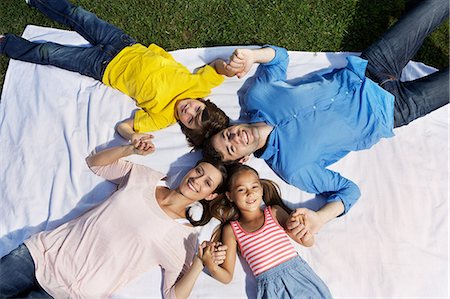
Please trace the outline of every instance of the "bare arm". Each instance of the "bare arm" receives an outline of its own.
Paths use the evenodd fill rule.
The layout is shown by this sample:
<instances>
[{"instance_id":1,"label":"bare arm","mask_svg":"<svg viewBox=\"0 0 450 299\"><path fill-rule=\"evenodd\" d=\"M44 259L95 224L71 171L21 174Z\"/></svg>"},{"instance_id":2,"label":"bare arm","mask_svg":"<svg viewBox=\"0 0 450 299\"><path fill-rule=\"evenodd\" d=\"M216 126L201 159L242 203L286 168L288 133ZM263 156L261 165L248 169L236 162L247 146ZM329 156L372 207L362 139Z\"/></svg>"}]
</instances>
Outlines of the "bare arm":
<instances>
[{"instance_id":1,"label":"bare arm","mask_svg":"<svg viewBox=\"0 0 450 299\"><path fill-rule=\"evenodd\" d=\"M128 140L136 147L140 145L144 145L143 149L145 150L149 150L152 148L154 152L154 145L151 140L153 137L153 135L144 133L136 133L133 128L134 122L135 121L131 118L125 120L120 123L119 124L116 129L117 131L124 139Z\"/></svg>"},{"instance_id":2,"label":"bare arm","mask_svg":"<svg viewBox=\"0 0 450 299\"><path fill-rule=\"evenodd\" d=\"M236 73L237 77L241 78L246 75L253 65L255 63L267 63L273 60L276 54L275 50L269 47L257 49L236 49L230 57L230 61L226 67L230 71Z\"/></svg>"},{"instance_id":3,"label":"bare arm","mask_svg":"<svg viewBox=\"0 0 450 299\"><path fill-rule=\"evenodd\" d=\"M129 144L129 145L118 146L106 149L94 154L90 156L86 159L87 163L90 167L95 166L101 166L108 165L122 158L133 154L146 155L151 153L155 150L153 149L144 150L144 144L137 147L133 145Z\"/></svg>"},{"instance_id":4,"label":"bare arm","mask_svg":"<svg viewBox=\"0 0 450 299\"><path fill-rule=\"evenodd\" d=\"M175 285L175 292L177 299L181 299L188 298L193 288L198 277L203 270L203 266L202 262L198 256L195 256L191 266L189 270L179 279Z\"/></svg>"},{"instance_id":5,"label":"bare arm","mask_svg":"<svg viewBox=\"0 0 450 299\"><path fill-rule=\"evenodd\" d=\"M236 259L237 243L234 234L230 225L228 223L223 229L222 236L222 240L223 244L227 246L225 261L220 265L215 264L217 263L212 262L211 256L213 248L210 246L205 248L202 257L203 262L208 269L212 277L221 282L227 284L232 281L235 265Z\"/></svg>"},{"instance_id":6,"label":"bare arm","mask_svg":"<svg viewBox=\"0 0 450 299\"><path fill-rule=\"evenodd\" d=\"M226 68L227 64L224 60L220 59L217 59L215 60L208 65L212 66L215 69L218 74L227 76L228 77L232 77L236 75L236 72L235 72L231 69Z\"/></svg>"},{"instance_id":7,"label":"bare arm","mask_svg":"<svg viewBox=\"0 0 450 299\"><path fill-rule=\"evenodd\" d=\"M287 227L294 224L295 222L295 227L304 225L306 216L302 215L297 216L293 217L286 212L282 207L278 206L271 206L271 210L279 224L283 227L288 235L296 242L306 247L311 247L314 243L314 236L308 231L302 235L294 232Z\"/></svg>"},{"instance_id":8,"label":"bare arm","mask_svg":"<svg viewBox=\"0 0 450 299\"><path fill-rule=\"evenodd\" d=\"M297 225L293 223L288 224L288 228L301 237L308 232L314 234L318 232L322 227L326 223L342 214L344 211L344 206L341 201L329 202L316 212L305 208L300 208L295 210L291 215L292 217L296 217L300 215L304 215L306 216L304 225Z\"/></svg>"}]
</instances>

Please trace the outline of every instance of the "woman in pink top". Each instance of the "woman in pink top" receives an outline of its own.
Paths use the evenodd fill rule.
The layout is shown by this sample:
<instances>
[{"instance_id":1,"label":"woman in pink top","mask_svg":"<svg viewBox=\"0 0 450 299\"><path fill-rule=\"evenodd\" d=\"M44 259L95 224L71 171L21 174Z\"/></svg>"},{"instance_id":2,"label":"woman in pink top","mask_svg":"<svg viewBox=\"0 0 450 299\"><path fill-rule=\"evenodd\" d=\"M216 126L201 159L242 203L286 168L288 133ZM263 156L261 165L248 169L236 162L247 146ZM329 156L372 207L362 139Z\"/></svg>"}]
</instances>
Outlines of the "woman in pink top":
<instances>
[{"instance_id":1,"label":"woman in pink top","mask_svg":"<svg viewBox=\"0 0 450 299\"><path fill-rule=\"evenodd\" d=\"M105 201L78 217L52 230L39 233L32 236L16 249L0 260L0 298L27 296L66 298L103 298L107 297L150 268L156 266L161 266L164 270L164 280L163 291L164 297L175 298L187 298L197 278L203 268L202 262L195 254L197 246L197 231L186 219L186 209L191 204L201 200L209 201L215 198L226 177L224 165L201 161L187 173L178 187L172 190L163 185L165 175L144 166L121 160L121 158L133 154L147 155L151 152L142 145L135 148L132 144L108 149L87 157L87 163L94 173L118 185L117 190ZM225 246L210 244L217 249L213 264L223 262ZM211 217L204 213L202 221Z\"/></svg>"},{"instance_id":2,"label":"woman in pink top","mask_svg":"<svg viewBox=\"0 0 450 299\"><path fill-rule=\"evenodd\" d=\"M298 230L289 230L290 223L295 223L297 227L306 220L303 215L289 214L280 197L278 186L272 181L260 179L258 174L253 168L239 164L229 171L226 196L223 200L217 200L212 206L212 214L223 221L221 226L214 237L221 238L223 242L228 248L224 263L219 266L214 264L212 257L214 250L213 246L207 246L202 251L202 259L213 277L224 283L229 283L232 279L235 265L237 249L247 262L256 278L257 288L257 298L331 298L331 294L324 283L298 254L290 241L288 236L298 243L305 246L313 246L314 238L312 234L308 232L302 237L298 236ZM261 209L262 199L267 204L266 208Z\"/></svg>"}]
</instances>

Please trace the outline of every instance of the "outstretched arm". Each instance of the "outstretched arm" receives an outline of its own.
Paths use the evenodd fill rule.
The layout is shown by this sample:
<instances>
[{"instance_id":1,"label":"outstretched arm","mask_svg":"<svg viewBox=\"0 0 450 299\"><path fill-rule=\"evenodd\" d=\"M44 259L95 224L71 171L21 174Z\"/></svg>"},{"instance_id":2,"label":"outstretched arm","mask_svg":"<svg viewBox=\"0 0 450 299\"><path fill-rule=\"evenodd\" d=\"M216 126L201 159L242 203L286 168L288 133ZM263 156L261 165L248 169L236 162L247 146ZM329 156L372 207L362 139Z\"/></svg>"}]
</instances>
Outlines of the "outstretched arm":
<instances>
[{"instance_id":1,"label":"outstretched arm","mask_svg":"<svg viewBox=\"0 0 450 299\"><path fill-rule=\"evenodd\" d=\"M144 133L138 133L134 131L133 126L133 122L134 122L133 118L130 118L125 120L118 124L116 129L119 134L125 139L130 141L134 146L138 146L143 145L143 149L147 151L153 149L154 152L154 144L150 141L153 137L153 135Z\"/></svg>"},{"instance_id":2,"label":"outstretched arm","mask_svg":"<svg viewBox=\"0 0 450 299\"><path fill-rule=\"evenodd\" d=\"M303 238L306 234L310 233L314 234L318 232L322 227L326 223L342 214L344 211L344 204L340 201L334 201L326 204L320 209L316 212L305 208L299 208L294 211L291 215L293 221L288 221L287 226L288 230L299 238ZM303 223L295 221L299 217L303 217Z\"/></svg>"},{"instance_id":3,"label":"outstretched arm","mask_svg":"<svg viewBox=\"0 0 450 299\"><path fill-rule=\"evenodd\" d=\"M177 299L184 298L188 298L192 290L199 275L203 269L202 257L205 251L209 247L211 247L213 252L210 257L211 263L214 265L218 265L224 263L224 257L226 253L227 247L219 243L202 242L198 249L199 250L198 255L195 256L191 266L189 270L175 283L175 292Z\"/></svg>"},{"instance_id":4,"label":"outstretched arm","mask_svg":"<svg viewBox=\"0 0 450 299\"><path fill-rule=\"evenodd\" d=\"M153 152L155 149L148 149L146 150L143 144L136 146L130 144L130 145L117 146L103 150L90 156L86 159L87 163L90 167L95 166L101 166L108 165L124 157L134 154L143 155L147 155Z\"/></svg>"},{"instance_id":5,"label":"outstretched arm","mask_svg":"<svg viewBox=\"0 0 450 299\"><path fill-rule=\"evenodd\" d=\"M292 213L289 216L288 212L281 207L277 205L271 206L271 210L275 217L277 221L285 230L288 235L296 242L306 247L311 247L314 243L314 237L312 233L305 229L301 235L295 230L290 229L290 227L294 227L296 229L300 228L304 228L306 220L307 220L305 215L297 215L293 216Z\"/></svg>"},{"instance_id":6,"label":"outstretched arm","mask_svg":"<svg viewBox=\"0 0 450 299\"><path fill-rule=\"evenodd\" d=\"M227 284L232 281L236 259L236 255L237 243L234 234L230 225L228 223L223 229L222 235L222 239L223 243L227 246L226 256L223 264L219 265L213 262L212 256L214 249L211 245L204 248L201 257L203 263L207 268L212 277L221 282Z\"/></svg>"},{"instance_id":7,"label":"outstretched arm","mask_svg":"<svg viewBox=\"0 0 450 299\"><path fill-rule=\"evenodd\" d=\"M233 53L230 58L230 62L226 65L226 69L231 72L234 72L239 79L246 75L253 65L255 63L267 63L273 60L276 53L274 49L269 47L257 49L236 49Z\"/></svg>"}]
</instances>

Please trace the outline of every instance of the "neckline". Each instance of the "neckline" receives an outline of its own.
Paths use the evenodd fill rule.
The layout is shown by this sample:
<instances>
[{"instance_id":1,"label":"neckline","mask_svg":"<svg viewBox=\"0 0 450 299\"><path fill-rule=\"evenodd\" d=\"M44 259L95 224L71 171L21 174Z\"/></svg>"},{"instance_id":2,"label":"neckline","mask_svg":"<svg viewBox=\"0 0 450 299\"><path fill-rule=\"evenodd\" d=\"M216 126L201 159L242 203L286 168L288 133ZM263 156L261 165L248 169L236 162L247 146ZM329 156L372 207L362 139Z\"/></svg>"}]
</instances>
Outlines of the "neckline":
<instances>
[{"instance_id":1,"label":"neckline","mask_svg":"<svg viewBox=\"0 0 450 299\"><path fill-rule=\"evenodd\" d=\"M263 211L262 209L264 220L264 221L261 227L252 232L250 232L244 229L240 223L237 219L236 222L239 228L247 235L252 235L256 234L261 231L265 227L267 223L267 219L265 211L266 209L265 207Z\"/></svg>"}]
</instances>

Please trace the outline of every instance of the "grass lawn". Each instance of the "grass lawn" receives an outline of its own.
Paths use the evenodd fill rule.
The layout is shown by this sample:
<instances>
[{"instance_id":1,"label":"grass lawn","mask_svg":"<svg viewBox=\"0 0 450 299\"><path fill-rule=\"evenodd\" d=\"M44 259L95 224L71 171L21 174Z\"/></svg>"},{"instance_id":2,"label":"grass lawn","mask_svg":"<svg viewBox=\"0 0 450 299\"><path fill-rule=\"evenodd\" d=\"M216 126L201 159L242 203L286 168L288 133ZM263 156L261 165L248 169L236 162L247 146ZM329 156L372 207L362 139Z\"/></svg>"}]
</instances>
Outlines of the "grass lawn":
<instances>
[{"instance_id":1,"label":"grass lawn","mask_svg":"<svg viewBox=\"0 0 450 299\"><path fill-rule=\"evenodd\" d=\"M153 0L76 0L72 1L95 13L100 17L118 26L143 44L155 43L168 50L183 48L219 45L270 44L280 45L290 50L317 51L361 51L378 38L414 0L405 1L401 0L235 0ZM37 11L28 7L23 0L0 0L0 33L10 33L21 34L26 24L33 24L60 28L64 27L48 19ZM439 68L448 67L449 53L449 39L448 24L444 24L429 37L415 59ZM0 85L2 87L8 61L6 57L0 57Z\"/></svg>"}]
</instances>

